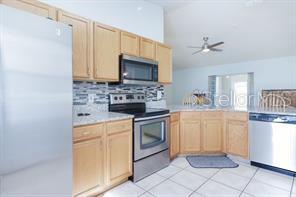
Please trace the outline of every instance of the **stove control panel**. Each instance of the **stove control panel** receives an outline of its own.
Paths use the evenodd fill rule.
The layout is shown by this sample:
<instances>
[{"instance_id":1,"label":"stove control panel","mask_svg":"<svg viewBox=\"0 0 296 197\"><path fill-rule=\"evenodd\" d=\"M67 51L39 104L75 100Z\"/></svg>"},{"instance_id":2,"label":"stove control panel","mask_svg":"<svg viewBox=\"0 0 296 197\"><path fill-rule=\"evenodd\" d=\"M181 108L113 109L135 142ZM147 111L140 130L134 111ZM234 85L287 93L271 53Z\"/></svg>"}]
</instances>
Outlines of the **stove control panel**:
<instances>
[{"instance_id":1,"label":"stove control panel","mask_svg":"<svg viewBox=\"0 0 296 197\"><path fill-rule=\"evenodd\" d=\"M123 94L117 93L113 93L115 94L110 94L110 104L116 104L133 103L145 103L146 101L146 99L145 94L139 93L135 94L129 93Z\"/></svg>"}]
</instances>

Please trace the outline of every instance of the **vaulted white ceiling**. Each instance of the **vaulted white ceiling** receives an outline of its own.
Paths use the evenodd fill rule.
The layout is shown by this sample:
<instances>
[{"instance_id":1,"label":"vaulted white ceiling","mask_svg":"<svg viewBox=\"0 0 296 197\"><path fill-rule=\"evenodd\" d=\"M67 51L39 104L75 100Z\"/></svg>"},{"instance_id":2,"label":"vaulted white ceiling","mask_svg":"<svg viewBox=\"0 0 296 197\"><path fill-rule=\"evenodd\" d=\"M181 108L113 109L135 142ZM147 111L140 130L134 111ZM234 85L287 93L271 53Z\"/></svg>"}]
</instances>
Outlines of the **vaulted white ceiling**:
<instances>
[{"instance_id":1,"label":"vaulted white ceiling","mask_svg":"<svg viewBox=\"0 0 296 197\"><path fill-rule=\"evenodd\" d=\"M165 11L165 42L173 47L173 52L174 68L209 66L271 58L285 56L296 55L296 0L202 0L190 1L182 0L172 1L166 0L162 1L156 0L147 0L164 7ZM189 45L201 46L203 42L202 38L208 35L210 44L224 40L225 44L219 47L225 51L218 52L200 53L192 56L194 50L186 47Z\"/></svg>"}]
</instances>

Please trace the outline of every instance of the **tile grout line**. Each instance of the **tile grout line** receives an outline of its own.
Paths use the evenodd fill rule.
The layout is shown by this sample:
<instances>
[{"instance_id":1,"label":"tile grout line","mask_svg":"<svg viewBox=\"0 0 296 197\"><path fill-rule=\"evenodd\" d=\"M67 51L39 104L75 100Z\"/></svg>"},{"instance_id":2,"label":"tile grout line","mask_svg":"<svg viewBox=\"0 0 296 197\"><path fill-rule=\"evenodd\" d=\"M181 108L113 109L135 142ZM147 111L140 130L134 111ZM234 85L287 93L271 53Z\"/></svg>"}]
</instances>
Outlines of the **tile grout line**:
<instances>
[{"instance_id":1,"label":"tile grout line","mask_svg":"<svg viewBox=\"0 0 296 197\"><path fill-rule=\"evenodd\" d=\"M203 183L195 190L188 196L190 196L195 193L197 193L197 189L198 190L210 180L211 180L211 178L217 174L217 173L221 171L221 169L219 169L219 170L212 175L213 176L207 177L207 180Z\"/></svg>"},{"instance_id":2,"label":"tile grout line","mask_svg":"<svg viewBox=\"0 0 296 197\"><path fill-rule=\"evenodd\" d=\"M257 168L255 172L252 177L251 177L249 181L242 191L240 195L241 196L244 192L247 187L253 179L259 170L259 168ZM253 196L254 195L248 194L249 195Z\"/></svg>"},{"instance_id":3,"label":"tile grout line","mask_svg":"<svg viewBox=\"0 0 296 197\"><path fill-rule=\"evenodd\" d=\"M168 180L173 176L181 172L183 169L181 168L177 167L180 169L181 169L181 170L171 175L172 176L165 177L161 175L156 172L155 174L156 174L162 177L163 178L165 179L154 186L149 189L150 190L145 190L143 187L143 189L149 193L151 193L148 191L150 191L154 188L166 181ZM176 167L175 165L174 167Z\"/></svg>"},{"instance_id":4,"label":"tile grout line","mask_svg":"<svg viewBox=\"0 0 296 197\"><path fill-rule=\"evenodd\" d=\"M242 191L238 189L231 186L225 184L221 182L217 181L213 179L210 180L216 183L220 184L229 188L237 191L242 192Z\"/></svg>"},{"instance_id":5,"label":"tile grout line","mask_svg":"<svg viewBox=\"0 0 296 197\"><path fill-rule=\"evenodd\" d=\"M255 180L261 183L270 187L273 187L279 190L286 191L287 192L291 192L289 190L285 189L282 188L277 186L278 185L273 185L269 183L265 182L262 181L254 178L254 180ZM266 169L260 168L258 168L258 172L260 169L264 170ZM274 174L277 176L279 175ZM289 177L290 176L286 175L287 176ZM271 172L273 172L272 170ZM269 171L268 173L270 173ZM293 179L293 177L291 178ZM293 182L293 180L291 181Z\"/></svg>"}]
</instances>

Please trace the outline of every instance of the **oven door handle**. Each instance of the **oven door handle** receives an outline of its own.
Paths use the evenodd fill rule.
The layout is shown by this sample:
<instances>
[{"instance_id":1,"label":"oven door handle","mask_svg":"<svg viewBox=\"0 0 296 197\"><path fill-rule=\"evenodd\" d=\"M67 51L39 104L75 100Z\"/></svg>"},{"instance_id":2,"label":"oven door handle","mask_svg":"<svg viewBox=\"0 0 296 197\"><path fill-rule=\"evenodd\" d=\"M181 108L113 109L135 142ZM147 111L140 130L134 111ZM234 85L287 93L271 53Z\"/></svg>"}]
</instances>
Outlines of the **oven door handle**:
<instances>
[{"instance_id":1,"label":"oven door handle","mask_svg":"<svg viewBox=\"0 0 296 197\"><path fill-rule=\"evenodd\" d=\"M154 116L139 118L135 118L135 120L134 118L135 122L149 120L160 118L168 117L171 115L169 114L166 114L162 115Z\"/></svg>"}]
</instances>

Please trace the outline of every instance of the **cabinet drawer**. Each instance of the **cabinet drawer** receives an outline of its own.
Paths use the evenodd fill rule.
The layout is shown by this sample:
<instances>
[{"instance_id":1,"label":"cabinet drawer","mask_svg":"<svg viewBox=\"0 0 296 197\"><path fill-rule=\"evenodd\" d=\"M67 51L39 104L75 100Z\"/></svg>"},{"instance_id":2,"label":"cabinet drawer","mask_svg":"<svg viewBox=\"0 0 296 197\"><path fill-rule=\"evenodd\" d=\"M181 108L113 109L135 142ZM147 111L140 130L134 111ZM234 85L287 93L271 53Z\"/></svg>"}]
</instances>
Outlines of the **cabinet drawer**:
<instances>
[{"instance_id":1,"label":"cabinet drawer","mask_svg":"<svg viewBox=\"0 0 296 197\"><path fill-rule=\"evenodd\" d=\"M107 133L108 135L121 132L129 130L131 131L132 129L132 120L130 119L128 120L119 121L109 122L107 124Z\"/></svg>"},{"instance_id":2,"label":"cabinet drawer","mask_svg":"<svg viewBox=\"0 0 296 197\"><path fill-rule=\"evenodd\" d=\"M179 113L171 113L170 116L170 122L174 122L179 121Z\"/></svg>"},{"instance_id":3,"label":"cabinet drawer","mask_svg":"<svg viewBox=\"0 0 296 197\"><path fill-rule=\"evenodd\" d=\"M98 124L96 125L95 125L79 127L74 128L73 137L75 142L76 141L84 140L96 137L102 136L104 131L104 124Z\"/></svg>"},{"instance_id":4,"label":"cabinet drawer","mask_svg":"<svg viewBox=\"0 0 296 197\"><path fill-rule=\"evenodd\" d=\"M225 116L226 119L236 120L243 121L248 121L248 113L246 112L225 112L224 116Z\"/></svg>"},{"instance_id":5,"label":"cabinet drawer","mask_svg":"<svg viewBox=\"0 0 296 197\"><path fill-rule=\"evenodd\" d=\"M199 112L181 112L181 113L180 117L182 121L196 121L200 120L201 116L201 113Z\"/></svg>"},{"instance_id":6,"label":"cabinet drawer","mask_svg":"<svg viewBox=\"0 0 296 197\"><path fill-rule=\"evenodd\" d=\"M217 111L215 112L203 112L201 113L201 117L204 119L221 119L222 117L222 112Z\"/></svg>"}]
</instances>

